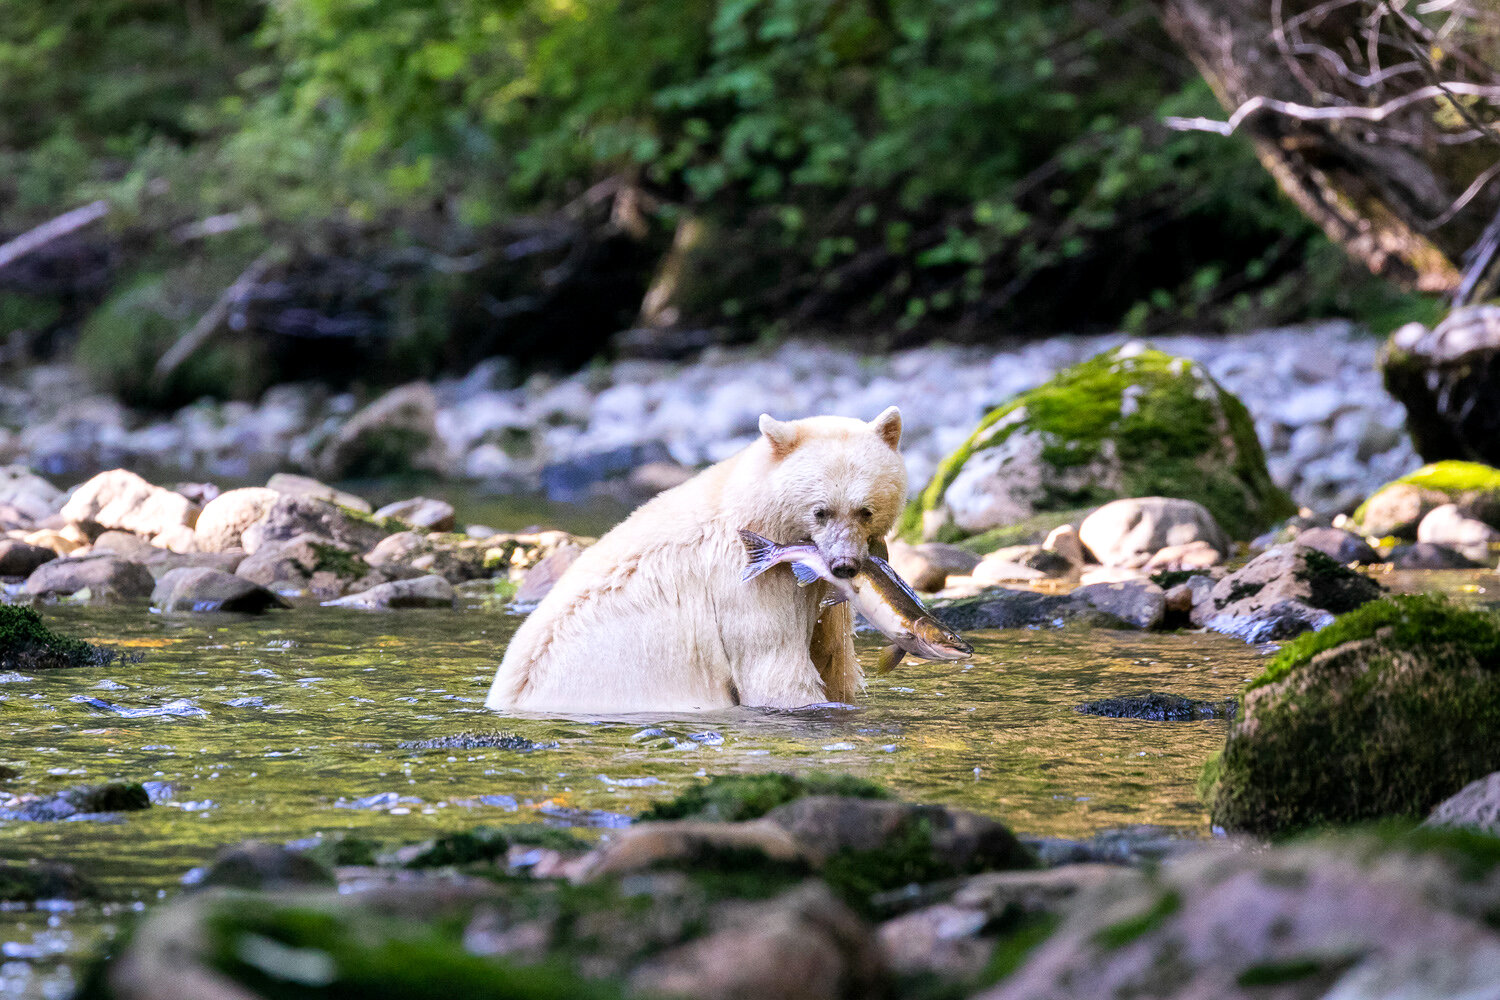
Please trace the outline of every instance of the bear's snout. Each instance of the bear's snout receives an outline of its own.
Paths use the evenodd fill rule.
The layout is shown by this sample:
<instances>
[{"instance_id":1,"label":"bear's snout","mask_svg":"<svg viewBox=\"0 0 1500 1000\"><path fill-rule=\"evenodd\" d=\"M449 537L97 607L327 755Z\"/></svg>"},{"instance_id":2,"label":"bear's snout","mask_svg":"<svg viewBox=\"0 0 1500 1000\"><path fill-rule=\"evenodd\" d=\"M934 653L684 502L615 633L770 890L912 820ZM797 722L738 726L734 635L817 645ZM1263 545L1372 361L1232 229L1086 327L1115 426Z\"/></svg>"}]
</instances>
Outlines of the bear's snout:
<instances>
[{"instance_id":1,"label":"bear's snout","mask_svg":"<svg viewBox=\"0 0 1500 1000\"><path fill-rule=\"evenodd\" d=\"M852 560L839 560L830 563L830 569L833 575L841 579L849 579L854 577L858 570L858 563Z\"/></svg>"}]
</instances>

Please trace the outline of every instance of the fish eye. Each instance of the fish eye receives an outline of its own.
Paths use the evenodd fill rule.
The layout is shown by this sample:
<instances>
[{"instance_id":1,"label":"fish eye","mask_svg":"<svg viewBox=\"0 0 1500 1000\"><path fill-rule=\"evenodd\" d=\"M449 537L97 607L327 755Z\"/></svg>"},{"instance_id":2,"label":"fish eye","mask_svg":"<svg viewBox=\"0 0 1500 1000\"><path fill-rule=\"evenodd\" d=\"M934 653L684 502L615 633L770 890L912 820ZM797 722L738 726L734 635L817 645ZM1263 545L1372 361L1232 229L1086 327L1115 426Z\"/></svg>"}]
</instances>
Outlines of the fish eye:
<instances>
[{"instance_id":1,"label":"fish eye","mask_svg":"<svg viewBox=\"0 0 1500 1000\"><path fill-rule=\"evenodd\" d=\"M873 511L867 507L861 507L857 512L860 519L868 521L873 518Z\"/></svg>"},{"instance_id":2,"label":"fish eye","mask_svg":"<svg viewBox=\"0 0 1500 1000\"><path fill-rule=\"evenodd\" d=\"M829 516L828 508L820 507L814 510L814 518L820 522L826 521Z\"/></svg>"}]
</instances>

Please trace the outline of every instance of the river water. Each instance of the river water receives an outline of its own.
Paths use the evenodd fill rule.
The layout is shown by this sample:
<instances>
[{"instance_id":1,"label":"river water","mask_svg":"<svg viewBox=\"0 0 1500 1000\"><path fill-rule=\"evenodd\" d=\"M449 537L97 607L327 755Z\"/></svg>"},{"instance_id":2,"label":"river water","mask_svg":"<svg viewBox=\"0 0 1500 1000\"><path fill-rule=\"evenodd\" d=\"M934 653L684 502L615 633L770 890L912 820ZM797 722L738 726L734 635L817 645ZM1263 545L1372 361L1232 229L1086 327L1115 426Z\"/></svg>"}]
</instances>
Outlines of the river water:
<instances>
[{"instance_id":1,"label":"river water","mask_svg":"<svg viewBox=\"0 0 1500 1000\"><path fill-rule=\"evenodd\" d=\"M16 906L0 913L0 991L9 996L67 996L79 959L131 908L172 892L219 847L249 838L280 842L351 833L397 843L485 823L539 821L595 831L612 826L705 775L766 769L848 771L885 783L905 798L962 806L1001 817L1021 834L1082 837L1104 829L1147 823L1207 836L1206 819L1192 791L1198 767L1222 739L1223 722L1152 723L1085 716L1072 710L1081 700L1151 691L1222 700L1258 668L1259 651L1220 636L1068 631L974 632L975 658L955 665L907 661L888 677L874 678L860 707L777 712L744 709L700 715L652 715L603 720L501 719L481 704L499 656L520 618L494 602L474 601L461 610L371 614L308 607L259 618L149 615L142 609L51 608L47 616L59 631L141 653L139 662L32 676L0 675L0 760L22 772L3 792L38 793L115 779L166 782L169 798L113 821L0 822L0 860L44 858L71 863L123 904L55 910ZM401 742L495 729L510 731L539 745L530 750L402 750ZM877 645L862 639L861 654L870 663Z\"/></svg>"}]
</instances>

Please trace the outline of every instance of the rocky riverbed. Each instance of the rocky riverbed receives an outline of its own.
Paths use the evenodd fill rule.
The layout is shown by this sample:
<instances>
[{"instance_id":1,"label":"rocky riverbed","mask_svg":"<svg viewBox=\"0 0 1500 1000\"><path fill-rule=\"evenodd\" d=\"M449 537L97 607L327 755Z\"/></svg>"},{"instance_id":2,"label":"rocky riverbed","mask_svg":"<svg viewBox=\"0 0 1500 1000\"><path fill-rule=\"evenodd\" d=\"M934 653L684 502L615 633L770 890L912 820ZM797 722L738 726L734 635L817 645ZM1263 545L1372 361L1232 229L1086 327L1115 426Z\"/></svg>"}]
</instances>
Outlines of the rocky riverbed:
<instances>
[{"instance_id":1,"label":"rocky riverbed","mask_svg":"<svg viewBox=\"0 0 1500 1000\"><path fill-rule=\"evenodd\" d=\"M16 461L67 479L118 465L185 475L250 481L290 467L330 478L416 467L510 491L539 491L569 502L600 488L638 496L678 480L683 472L727 456L752 438L761 411L784 417L828 412L870 417L894 402L904 410L906 458L915 492L987 411L1065 368L1126 340L1117 336L1051 338L1006 349L930 346L876 358L835 346L794 340L773 348L712 349L693 363L626 361L559 378L540 374L515 387L503 362L485 362L463 379L403 387L372 406L307 385L274 387L257 404L202 402L163 419L132 413L61 368L38 368L0 394L0 460ZM1324 513L1346 508L1420 463L1403 431L1404 411L1384 392L1375 360L1380 341L1346 322L1219 336L1168 336L1152 341L1168 353L1194 359L1249 408L1274 480L1299 504Z\"/></svg>"}]
</instances>

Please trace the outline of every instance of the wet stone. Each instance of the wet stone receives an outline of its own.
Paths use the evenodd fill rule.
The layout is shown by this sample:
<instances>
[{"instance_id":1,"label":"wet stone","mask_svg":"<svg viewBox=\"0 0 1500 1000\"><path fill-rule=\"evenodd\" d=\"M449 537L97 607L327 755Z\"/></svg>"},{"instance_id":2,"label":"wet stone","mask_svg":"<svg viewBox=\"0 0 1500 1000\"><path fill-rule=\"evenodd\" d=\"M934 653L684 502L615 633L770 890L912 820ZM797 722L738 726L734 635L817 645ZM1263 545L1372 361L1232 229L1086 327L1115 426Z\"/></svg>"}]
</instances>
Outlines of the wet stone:
<instances>
[{"instance_id":1,"label":"wet stone","mask_svg":"<svg viewBox=\"0 0 1500 1000\"><path fill-rule=\"evenodd\" d=\"M1232 699L1222 702L1201 701L1170 694L1152 693L1143 695L1115 697L1087 702L1074 706L1074 710L1083 714L1115 718L1157 721L1189 721L1233 717L1235 704Z\"/></svg>"},{"instance_id":2,"label":"wet stone","mask_svg":"<svg viewBox=\"0 0 1500 1000\"><path fill-rule=\"evenodd\" d=\"M460 750L493 749L526 752L537 749L542 746L529 739L510 732L465 732L457 734L422 740L404 741L398 744L398 749L409 750Z\"/></svg>"},{"instance_id":3,"label":"wet stone","mask_svg":"<svg viewBox=\"0 0 1500 1000\"><path fill-rule=\"evenodd\" d=\"M1396 569L1419 570L1478 569L1483 565L1447 546L1428 542L1418 542L1413 544L1396 546L1390 553L1389 561Z\"/></svg>"}]
</instances>

